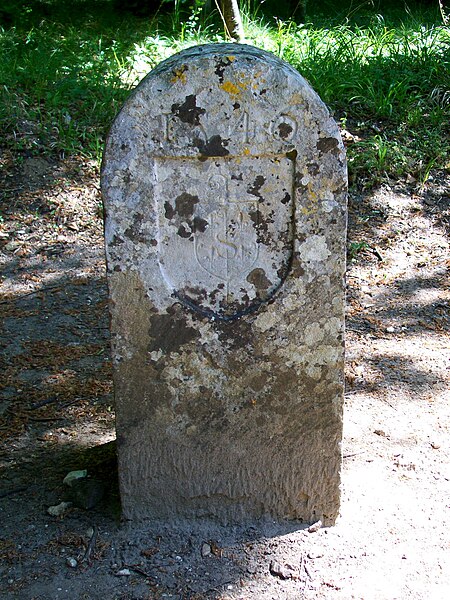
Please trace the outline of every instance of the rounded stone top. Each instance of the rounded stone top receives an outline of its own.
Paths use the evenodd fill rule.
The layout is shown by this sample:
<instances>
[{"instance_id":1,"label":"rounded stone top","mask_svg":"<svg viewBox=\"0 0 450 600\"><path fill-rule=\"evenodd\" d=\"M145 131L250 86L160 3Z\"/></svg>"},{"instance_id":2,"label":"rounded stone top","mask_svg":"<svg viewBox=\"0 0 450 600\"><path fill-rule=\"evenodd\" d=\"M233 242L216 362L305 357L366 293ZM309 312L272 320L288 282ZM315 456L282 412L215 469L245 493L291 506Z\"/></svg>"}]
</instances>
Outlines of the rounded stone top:
<instances>
[{"instance_id":1,"label":"rounded stone top","mask_svg":"<svg viewBox=\"0 0 450 600\"><path fill-rule=\"evenodd\" d=\"M334 193L345 185L345 159L338 129L324 104L302 76L288 64L269 53L247 45L211 44L187 49L161 63L146 76L133 92L114 122L107 141L102 170L102 184L105 201L109 269L138 269L148 283L149 294L160 294L164 287L171 297L202 313L224 319L237 318L271 299L286 279L294 257L300 194L312 195L326 189L326 201L332 203ZM152 269L157 264L159 276Z\"/></svg>"},{"instance_id":2,"label":"rounded stone top","mask_svg":"<svg viewBox=\"0 0 450 600\"><path fill-rule=\"evenodd\" d=\"M126 137L132 121L137 136L141 135L148 151L155 155L166 156L232 156L244 154L285 153L291 150L305 151L313 130L319 128L330 135L338 135L336 124L329 116L327 108L302 76L286 62L267 52L248 45L226 44L208 44L187 49L162 62L143 79L130 96L112 127L107 153L115 135Z\"/></svg>"}]
</instances>

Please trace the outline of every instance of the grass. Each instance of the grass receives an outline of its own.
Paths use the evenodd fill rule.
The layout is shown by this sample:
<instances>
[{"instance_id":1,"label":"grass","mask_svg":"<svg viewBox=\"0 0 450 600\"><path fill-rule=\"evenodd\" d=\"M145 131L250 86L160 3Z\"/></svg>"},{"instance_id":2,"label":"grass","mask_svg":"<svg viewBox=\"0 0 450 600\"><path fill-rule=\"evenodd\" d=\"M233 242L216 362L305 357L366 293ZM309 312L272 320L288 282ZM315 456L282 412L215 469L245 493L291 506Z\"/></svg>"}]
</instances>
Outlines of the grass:
<instances>
[{"instance_id":1,"label":"grass","mask_svg":"<svg viewBox=\"0 0 450 600\"><path fill-rule=\"evenodd\" d=\"M379 15L373 2L366 2L358 9L352 4L341 3L339 11L327 0L318 3L318 10L305 25L262 14L249 0L244 18L248 42L271 51L288 61L306 77L344 126L357 135L348 150L350 178L354 185L369 188L391 177L396 179L411 175L421 182L426 181L432 169L449 168L450 66L450 30L442 25L438 9L422 13L420 6L401 12L397 3ZM177 2L176 8L152 18L139 18L113 10L111 1L79 1L36 0L26 3L27 8L16 8L13 19L0 30L0 117L1 145L26 154L52 153L61 156L77 154L100 159L106 132L114 116L136 82L161 60L189 45L225 41L219 19L202 11L202 2L198 0L186 11L185 4Z\"/></svg>"}]
</instances>

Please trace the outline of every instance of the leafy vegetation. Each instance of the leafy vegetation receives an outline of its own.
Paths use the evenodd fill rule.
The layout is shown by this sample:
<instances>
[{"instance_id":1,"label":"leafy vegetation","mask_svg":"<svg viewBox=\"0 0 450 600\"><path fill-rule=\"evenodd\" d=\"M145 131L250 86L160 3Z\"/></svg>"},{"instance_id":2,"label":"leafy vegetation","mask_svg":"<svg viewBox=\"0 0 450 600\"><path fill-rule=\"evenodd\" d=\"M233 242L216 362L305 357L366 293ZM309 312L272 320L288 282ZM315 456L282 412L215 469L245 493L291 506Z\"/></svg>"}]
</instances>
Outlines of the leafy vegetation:
<instances>
[{"instance_id":1,"label":"leafy vegetation","mask_svg":"<svg viewBox=\"0 0 450 600\"><path fill-rule=\"evenodd\" d=\"M368 188L388 178L411 177L425 183L432 169L449 168L450 66L450 29L443 25L438 6L412 3L405 11L401 2L381 7L370 1L359 7L342 2L339 9L325 0L308 13L306 23L283 20L259 2L248 0L242 4L247 42L275 53L289 62L304 75L331 109L349 135L348 153L351 183ZM130 90L145 73L161 60L189 45L226 41L218 14L205 12L203 0L162 2L153 16L139 17L117 10L117 0L90 1L43 0L25 3L7 0L0 29L0 129L3 133L2 145L23 153L68 155L79 154L100 159L106 130Z\"/></svg>"}]
</instances>

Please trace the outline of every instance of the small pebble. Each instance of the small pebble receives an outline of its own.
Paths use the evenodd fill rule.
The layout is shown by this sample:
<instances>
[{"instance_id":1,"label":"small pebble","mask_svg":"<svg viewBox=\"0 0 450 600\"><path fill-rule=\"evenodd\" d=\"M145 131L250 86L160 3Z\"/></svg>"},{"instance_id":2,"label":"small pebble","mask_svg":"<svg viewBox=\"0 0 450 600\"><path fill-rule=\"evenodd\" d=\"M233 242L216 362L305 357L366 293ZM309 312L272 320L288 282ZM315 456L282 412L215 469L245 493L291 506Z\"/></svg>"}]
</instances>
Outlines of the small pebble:
<instances>
[{"instance_id":1,"label":"small pebble","mask_svg":"<svg viewBox=\"0 0 450 600\"><path fill-rule=\"evenodd\" d=\"M270 564L269 569L270 573L274 576L276 576L283 580L285 580L293 578L294 574L291 567L289 565L283 566L279 563L273 560Z\"/></svg>"},{"instance_id":2,"label":"small pebble","mask_svg":"<svg viewBox=\"0 0 450 600\"><path fill-rule=\"evenodd\" d=\"M321 519L313 524L308 528L308 532L310 533L314 533L318 531L322 526L322 524Z\"/></svg>"},{"instance_id":3,"label":"small pebble","mask_svg":"<svg viewBox=\"0 0 450 600\"><path fill-rule=\"evenodd\" d=\"M47 509L48 514L52 516L58 517L63 516L67 513L72 506L72 502L61 502L59 505L51 506Z\"/></svg>"},{"instance_id":4,"label":"small pebble","mask_svg":"<svg viewBox=\"0 0 450 600\"><path fill-rule=\"evenodd\" d=\"M120 577L123 576L129 576L131 575L131 571L129 569L125 568L120 570L116 573L116 576Z\"/></svg>"},{"instance_id":5,"label":"small pebble","mask_svg":"<svg viewBox=\"0 0 450 600\"><path fill-rule=\"evenodd\" d=\"M386 433L383 430L377 429L375 431L374 429L374 434L375 434L381 437L387 437Z\"/></svg>"},{"instance_id":6,"label":"small pebble","mask_svg":"<svg viewBox=\"0 0 450 600\"><path fill-rule=\"evenodd\" d=\"M71 568L76 568L78 565L77 560L71 557L68 557L66 561L67 566Z\"/></svg>"}]
</instances>

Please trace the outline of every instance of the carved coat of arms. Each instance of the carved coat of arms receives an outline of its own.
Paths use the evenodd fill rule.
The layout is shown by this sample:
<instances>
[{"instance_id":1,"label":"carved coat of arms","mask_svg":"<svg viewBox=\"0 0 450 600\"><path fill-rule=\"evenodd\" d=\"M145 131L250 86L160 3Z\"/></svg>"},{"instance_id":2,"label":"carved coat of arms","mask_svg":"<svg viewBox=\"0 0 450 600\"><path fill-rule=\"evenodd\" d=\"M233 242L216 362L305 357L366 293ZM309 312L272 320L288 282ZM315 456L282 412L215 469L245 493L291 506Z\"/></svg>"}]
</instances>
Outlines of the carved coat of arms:
<instances>
[{"instance_id":1,"label":"carved coat of arms","mask_svg":"<svg viewBox=\"0 0 450 600\"><path fill-rule=\"evenodd\" d=\"M161 271L167 283L178 298L199 311L220 318L232 318L254 309L262 302L267 301L280 286L287 273L292 253L293 181L293 162L285 156L268 156L221 157L202 160L187 158L157 158L155 164L156 200L159 223L158 257Z\"/></svg>"}]
</instances>

